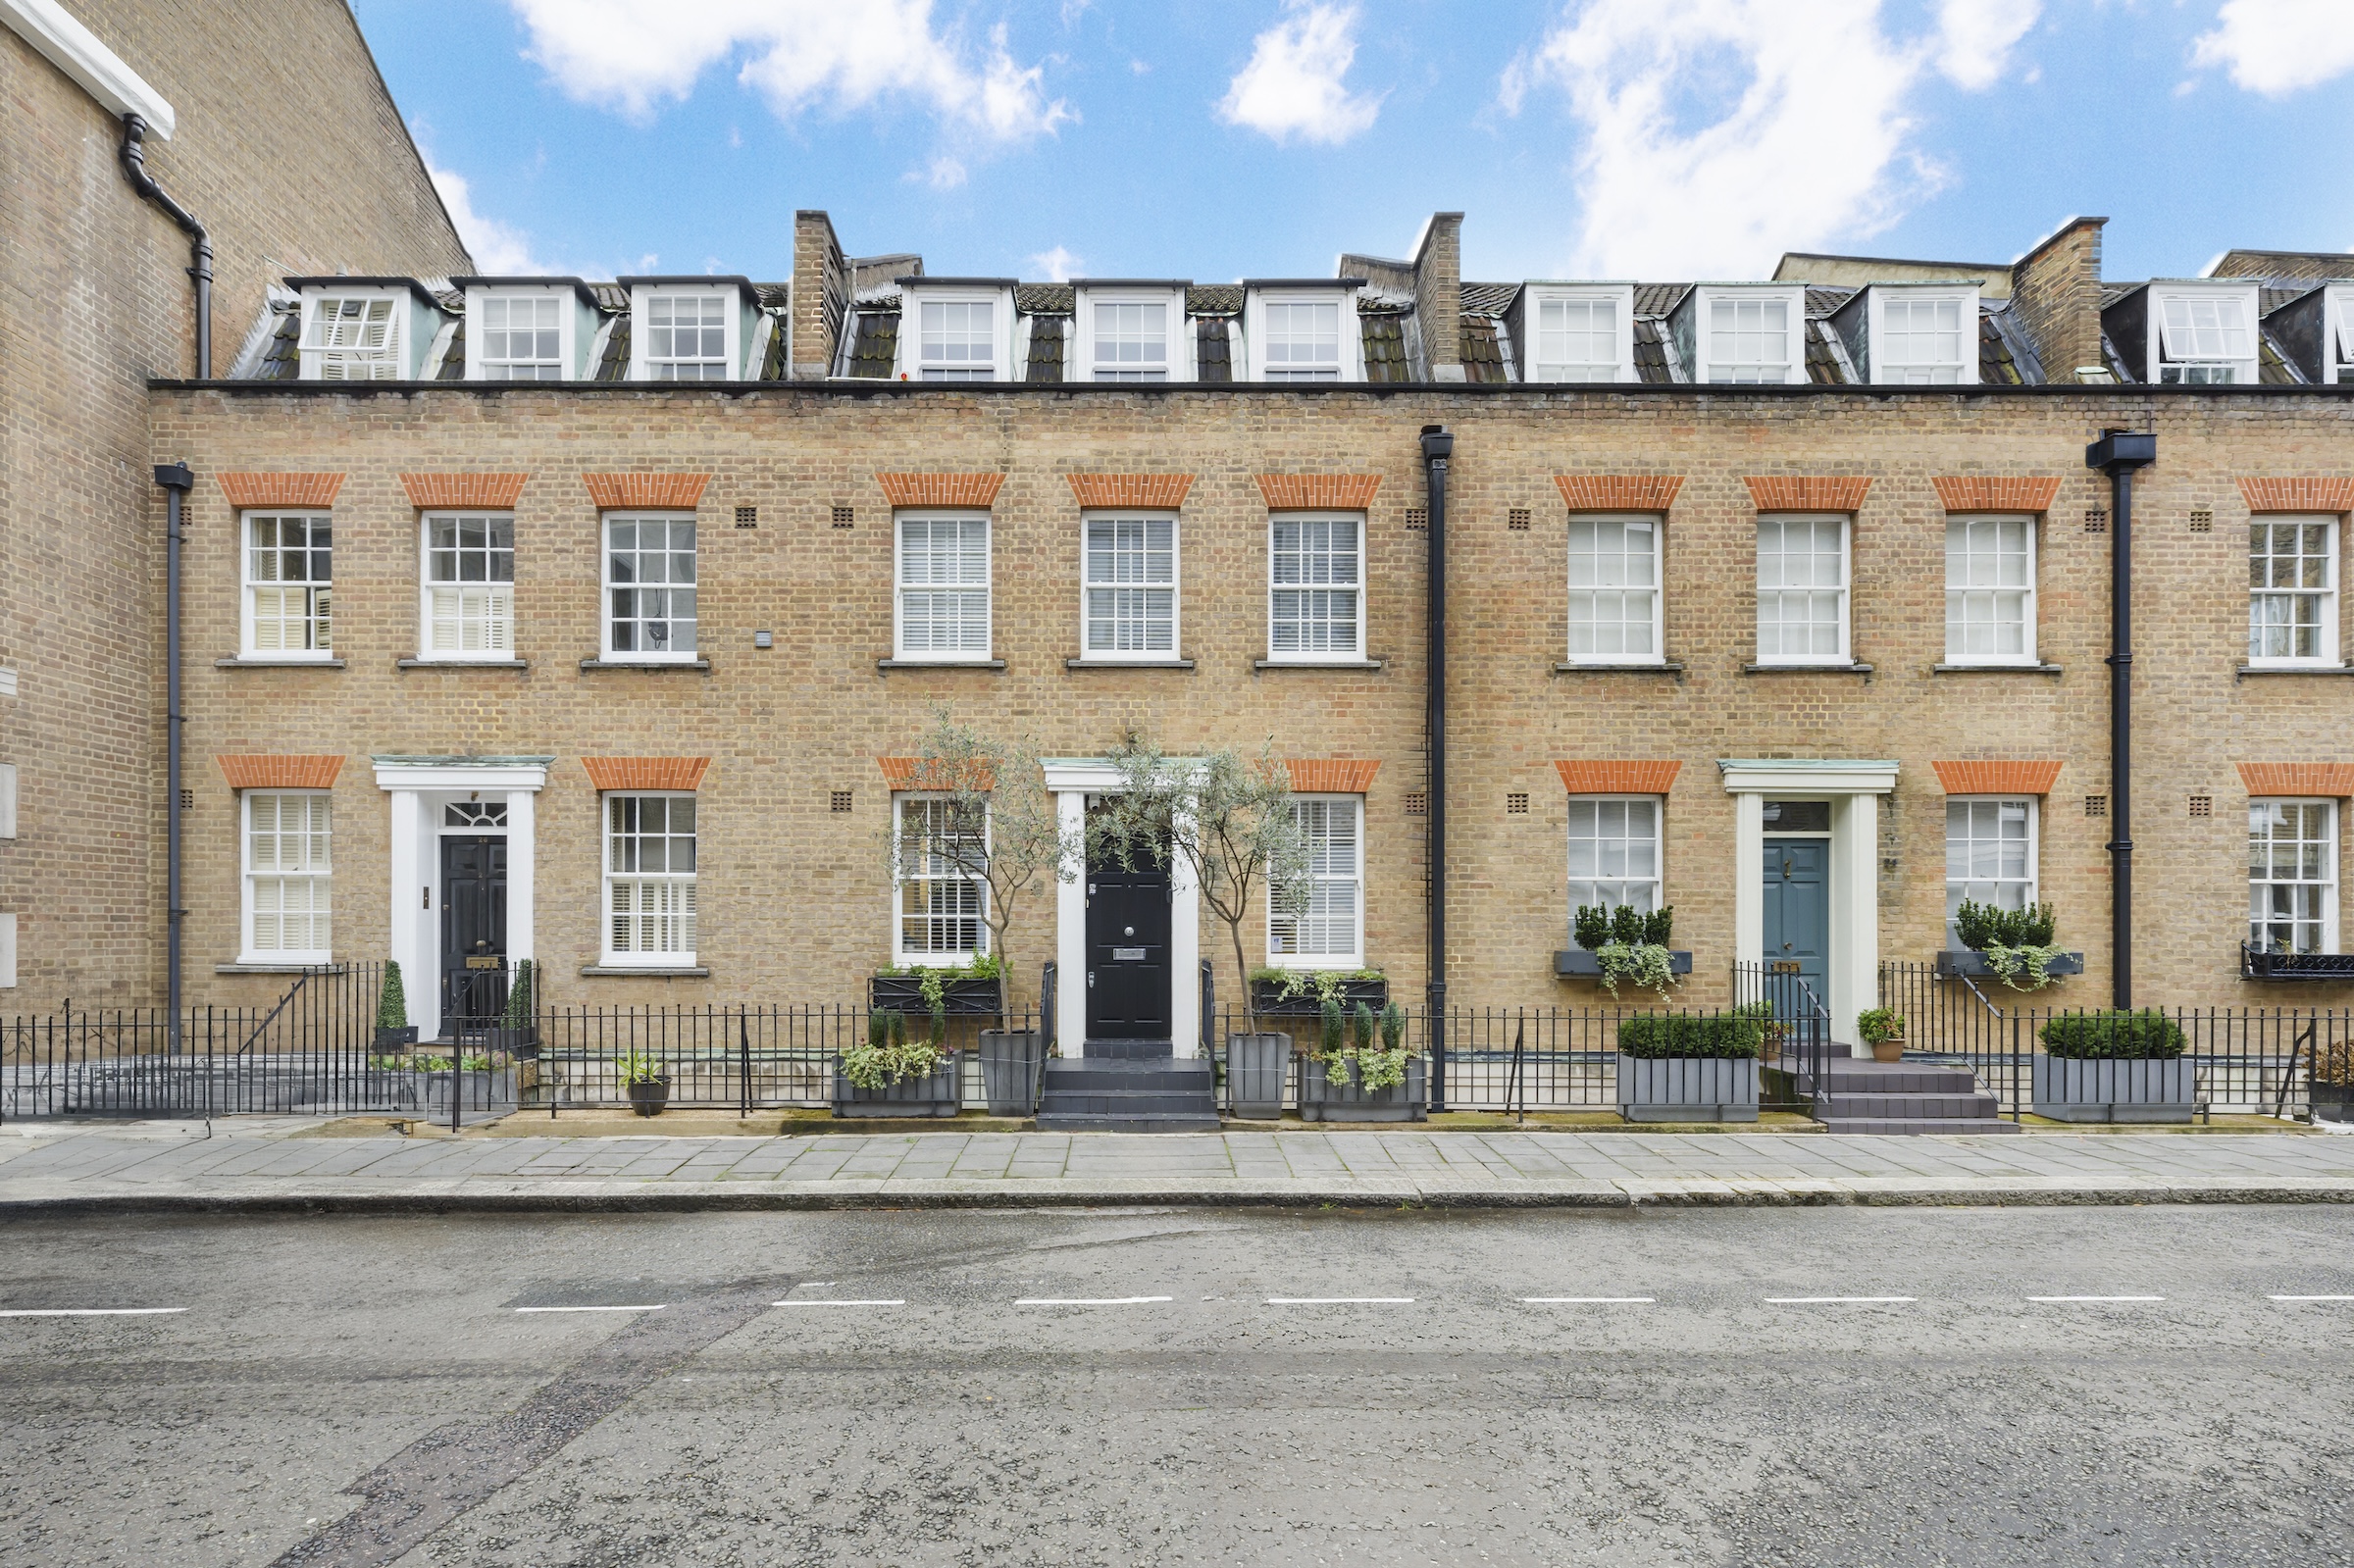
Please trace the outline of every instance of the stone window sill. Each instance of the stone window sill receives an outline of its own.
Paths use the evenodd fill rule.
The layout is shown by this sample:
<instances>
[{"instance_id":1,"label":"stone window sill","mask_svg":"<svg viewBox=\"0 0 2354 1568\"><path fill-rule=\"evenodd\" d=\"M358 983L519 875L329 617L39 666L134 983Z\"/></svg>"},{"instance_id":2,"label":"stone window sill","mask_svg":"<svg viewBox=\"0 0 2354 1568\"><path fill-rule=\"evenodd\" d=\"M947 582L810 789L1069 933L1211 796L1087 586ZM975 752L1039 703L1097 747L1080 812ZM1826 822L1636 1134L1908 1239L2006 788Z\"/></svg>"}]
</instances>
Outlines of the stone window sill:
<instances>
[{"instance_id":1,"label":"stone window sill","mask_svg":"<svg viewBox=\"0 0 2354 1568\"><path fill-rule=\"evenodd\" d=\"M1254 672L1351 672L1356 673L1378 672L1384 669L1386 661L1378 659L1277 660L1262 658L1254 661Z\"/></svg>"},{"instance_id":2,"label":"stone window sill","mask_svg":"<svg viewBox=\"0 0 2354 1568\"><path fill-rule=\"evenodd\" d=\"M333 974L345 973L344 965L336 962L287 963L253 961L241 961L234 963L216 964L214 971L217 975L296 975L325 971Z\"/></svg>"},{"instance_id":3,"label":"stone window sill","mask_svg":"<svg viewBox=\"0 0 2354 1568\"><path fill-rule=\"evenodd\" d=\"M632 672L649 674L676 673L709 673L711 667L707 658L698 657L692 660L650 661L612 660L587 656L579 662L582 673Z\"/></svg>"},{"instance_id":4,"label":"stone window sill","mask_svg":"<svg viewBox=\"0 0 2354 1568\"><path fill-rule=\"evenodd\" d=\"M482 659L460 660L427 660L412 658L396 659L396 668L402 670L451 670L460 671L472 669L521 672L529 669L529 661L521 659L491 660Z\"/></svg>"},{"instance_id":5,"label":"stone window sill","mask_svg":"<svg viewBox=\"0 0 2354 1568\"><path fill-rule=\"evenodd\" d=\"M2235 670L2235 681L2256 677L2335 676L2354 676L2354 666L2340 665L2255 665L2243 664Z\"/></svg>"},{"instance_id":6,"label":"stone window sill","mask_svg":"<svg viewBox=\"0 0 2354 1568\"><path fill-rule=\"evenodd\" d=\"M1852 662L1820 664L1778 664L1747 663L1740 668L1743 675L1808 675L1812 674L1856 675L1868 678L1873 673L1874 667L1868 663Z\"/></svg>"},{"instance_id":7,"label":"stone window sill","mask_svg":"<svg viewBox=\"0 0 2354 1568\"><path fill-rule=\"evenodd\" d=\"M215 667L225 669L345 669L346 662L339 658L312 659L254 657L225 657L214 660Z\"/></svg>"},{"instance_id":8,"label":"stone window sill","mask_svg":"<svg viewBox=\"0 0 2354 1568\"><path fill-rule=\"evenodd\" d=\"M683 967L586 965L578 969L582 977L597 978L709 978L710 970L704 966Z\"/></svg>"},{"instance_id":9,"label":"stone window sill","mask_svg":"<svg viewBox=\"0 0 2354 1568\"><path fill-rule=\"evenodd\" d=\"M1611 674L1667 675L1681 681L1686 666L1681 661L1665 661L1654 663L1586 663L1563 661L1553 665L1554 675Z\"/></svg>"},{"instance_id":10,"label":"stone window sill","mask_svg":"<svg viewBox=\"0 0 2354 1568\"><path fill-rule=\"evenodd\" d=\"M1082 657L1065 658L1066 670L1109 669L1120 670L1166 670L1188 672L1195 670L1196 662L1191 658L1154 659L1151 658Z\"/></svg>"},{"instance_id":11,"label":"stone window sill","mask_svg":"<svg viewBox=\"0 0 2354 1568\"><path fill-rule=\"evenodd\" d=\"M1967 664L1943 663L1932 665L1929 670L1932 675L1973 674L2015 674L2056 676L2063 674L2063 667L2056 664L2039 662L2030 664Z\"/></svg>"},{"instance_id":12,"label":"stone window sill","mask_svg":"<svg viewBox=\"0 0 2354 1568\"><path fill-rule=\"evenodd\" d=\"M879 673L921 671L927 670L955 671L1002 672L1007 668L1003 659L976 660L935 660L885 658L876 660L876 667Z\"/></svg>"}]
</instances>

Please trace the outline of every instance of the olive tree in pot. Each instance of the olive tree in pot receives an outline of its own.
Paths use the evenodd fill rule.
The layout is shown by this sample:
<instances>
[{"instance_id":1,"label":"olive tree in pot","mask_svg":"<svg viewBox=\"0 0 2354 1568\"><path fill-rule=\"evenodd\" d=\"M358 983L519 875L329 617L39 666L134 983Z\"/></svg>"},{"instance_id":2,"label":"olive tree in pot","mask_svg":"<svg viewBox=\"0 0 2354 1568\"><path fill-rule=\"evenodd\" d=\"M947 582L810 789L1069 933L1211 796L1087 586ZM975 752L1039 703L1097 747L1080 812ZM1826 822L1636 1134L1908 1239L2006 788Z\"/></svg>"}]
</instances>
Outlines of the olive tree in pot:
<instances>
[{"instance_id":1,"label":"olive tree in pot","mask_svg":"<svg viewBox=\"0 0 2354 1568\"><path fill-rule=\"evenodd\" d=\"M1225 926L1230 938L1238 993L1250 1007L1250 1032L1228 1035L1227 1080L1233 1115L1257 1119L1279 1118L1294 1046L1289 1036L1260 1031L1242 933L1259 891L1277 911L1296 905L1306 888L1309 857L1305 832L1295 808L1288 770L1275 754L1271 738L1255 759L1227 748L1194 759L1173 759L1133 730L1110 757L1122 786L1089 828L1097 842L1127 867L1143 861L1182 865L1202 904Z\"/></svg>"},{"instance_id":2,"label":"olive tree in pot","mask_svg":"<svg viewBox=\"0 0 2354 1568\"><path fill-rule=\"evenodd\" d=\"M418 1028L408 1023L404 986L398 961L388 959L384 968L375 1027L375 1049L379 1052L397 1052L416 1045L419 1036Z\"/></svg>"},{"instance_id":3,"label":"olive tree in pot","mask_svg":"<svg viewBox=\"0 0 2354 1568\"><path fill-rule=\"evenodd\" d=\"M1037 1108L1048 1042L1038 1028L1008 1029L1014 980L1010 932L1025 897L1044 883L1076 878L1085 849L1075 834L1066 835L1036 750L1027 742L1003 743L957 722L944 705L921 742L917 779L936 799L923 821L902 824L903 840L893 845L896 866L928 862L951 872L979 891L989 950L999 975L998 1028L981 1032L980 1052L986 1099L992 1116L1030 1116Z\"/></svg>"}]
</instances>

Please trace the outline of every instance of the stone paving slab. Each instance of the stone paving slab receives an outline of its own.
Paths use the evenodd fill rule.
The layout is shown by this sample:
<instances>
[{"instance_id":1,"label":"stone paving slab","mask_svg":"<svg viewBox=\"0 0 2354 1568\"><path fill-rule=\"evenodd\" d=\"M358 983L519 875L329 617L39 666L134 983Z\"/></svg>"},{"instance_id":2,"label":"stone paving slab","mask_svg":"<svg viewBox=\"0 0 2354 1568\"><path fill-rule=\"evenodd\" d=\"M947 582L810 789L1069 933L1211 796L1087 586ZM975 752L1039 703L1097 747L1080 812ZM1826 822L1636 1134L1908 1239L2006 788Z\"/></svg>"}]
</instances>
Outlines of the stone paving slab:
<instances>
[{"instance_id":1,"label":"stone paving slab","mask_svg":"<svg viewBox=\"0 0 2354 1568\"><path fill-rule=\"evenodd\" d=\"M778 1137L294 1138L312 1124L276 1118L269 1123L85 1128L12 1125L0 1142L0 1215L75 1211L404 1208L528 1210L729 1207L1002 1206L1113 1203L1361 1204L1629 1206L1642 1204L2354 1202L2354 1138L2284 1135L2045 1134L2026 1138L1392 1131L1319 1135L1244 1132L1151 1136L985 1132Z\"/></svg>"}]
</instances>

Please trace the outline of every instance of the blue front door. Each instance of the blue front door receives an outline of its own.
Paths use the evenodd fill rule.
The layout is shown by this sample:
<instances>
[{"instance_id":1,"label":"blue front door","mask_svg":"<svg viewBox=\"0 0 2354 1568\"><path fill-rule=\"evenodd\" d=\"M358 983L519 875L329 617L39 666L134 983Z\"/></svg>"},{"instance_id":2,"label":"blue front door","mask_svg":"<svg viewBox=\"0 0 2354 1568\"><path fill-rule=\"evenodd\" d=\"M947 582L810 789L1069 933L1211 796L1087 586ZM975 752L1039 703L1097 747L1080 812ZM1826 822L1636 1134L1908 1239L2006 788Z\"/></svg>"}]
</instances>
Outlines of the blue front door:
<instances>
[{"instance_id":1,"label":"blue front door","mask_svg":"<svg viewBox=\"0 0 2354 1568\"><path fill-rule=\"evenodd\" d=\"M1828 942L1827 868L1829 843L1823 838L1766 838L1764 845L1764 960L1768 974L1796 975L1805 980L1818 1000L1827 996L1825 966Z\"/></svg>"}]
</instances>

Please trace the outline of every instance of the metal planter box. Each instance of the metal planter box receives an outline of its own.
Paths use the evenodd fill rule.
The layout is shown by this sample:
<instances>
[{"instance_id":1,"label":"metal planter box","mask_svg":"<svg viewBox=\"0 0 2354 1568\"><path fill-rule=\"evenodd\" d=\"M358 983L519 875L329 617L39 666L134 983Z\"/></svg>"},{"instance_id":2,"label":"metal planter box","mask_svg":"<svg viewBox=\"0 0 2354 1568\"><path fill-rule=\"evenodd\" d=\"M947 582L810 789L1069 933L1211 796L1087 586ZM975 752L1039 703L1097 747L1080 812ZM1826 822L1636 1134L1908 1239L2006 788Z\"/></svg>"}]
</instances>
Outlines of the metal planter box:
<instances>
[{"instance_id":1,"label":"metal planter box","mask_svg":"<svg viewBox=\"0 0 2354 1568\"><path fill-rule=\"evenodd\" d=\"M1941 977L1999 978L1982 952L1972 949L1950 949L1939 952L1935 972ZM2056 956L2046 965L2046 976L2057 978L2081 975L2084 970L2083 954L2079 952L2064 952Z\"/></svg>"},{"instance_id":2,"label":"metal planter box","mask_svg":"<svg viewBox=\"0 0 2354 1568\"><path fill-rule=\"evenodd\" d=\"M460 1112L499 1112L515 1110L518 1102L519 1077L513 1067L486 1070L465 1068L456 1074ZM433 1115L448 1115L453 1075L446 1069L426 1072L427 1111Z\"/></svg>"},{"instance_id":3,"label":"metal planter box","mask_svg":"<svg viewBox=\"0 0 2354 1568\"><path fill-rule=\"evenodd\" d=\"M1274 1120L1281 1118L1294 1049L1292 1036L1281 1034L1230 1034L1226 1049L1226 1079L1230 1114L1242 1119Z\"/></svg>"},{"instance_id":4,"label":"metal planter box","mask_svg":"<svg viewBox=\"0 0 2354 1568\"><path fill-rule=\"evenodd\" d=\"M1037 1113L1045 1056L1044 1037L1038 1030L1010 1031L986 1030L980 1035L980 1053L985 1094L990 1115L1001 1117L1028 1117Z\"/></svg>"},{"instance_id":5,"label":"metal planter box","mask_svg":"<svg viewBox=\"0 0 2354 1568\"><path fill-rule=\"evenodd\" d=\"M832 1113L837 1117L871 1117L890 1118L930 1117L953 1119L961 1106L961 1062L958 1052L945 1052L934 1072L925 1078L908 1080L874 1090L851 1085L843 1075L838 1057L835 1065L832 1091Z\"/></svg>"},{"instance_id":6,"label":"metal planter box","mask_svg":"<svg viewBox=\"0 0 2354 1568\"><path fill-rule=\"evenodd\" d=\"M1554 967L1558 978L1599 978L1602 972L1598 954L1581 948L1556 951ZM1684 976L1693 972L1693 955L1689 950L1669 950L1670 973Z\"/></svg>"},{"instance_id":7,"label":"metal planter box","mask_svg":"<svg viewBox=\"0 0 2354 1568\"><path fill-rule=\"evenodd\" d=\"M946 1013L950 1017L997 1017L1000 1011L1001 982L996 978L978 979L968 978L945 981L942 987ZM890 1010L911 1019L929 1017L930 1009L924 998L920 976L875 975L870 979L870 1005L875 1011Z\"/></svg>"},{"instance_id":8,"label":"metal planter box","mask_svg":"<svg viewBox=\"0 0 2354 1568\"><path fill-rule=\"evenodd\" d=\"M1253 984L1253 1012L1264 1015L1287 1016L1314 1016L1320 1014L1321 1002L1314 989L1304 989L1288 997L1282 996L1282 983L1255 979ZM1387 979L1354 979L1341 982L1337 994L1344 1013L1353 1015L1359 1004L1370 1007L1378 1015L1390 1000Z\"/></svg>"},{"instance_id":9,"label":"metal planter box","mask_svg":"<svg viewBox=\"0 0 2354 1568\"><path fill-rule=\"evenodd\" d=\"M2241 946L2241 974L2243 979L2271 983L2294 982L2343 984L2354 983L2354 954L2287 953L2253 948L2243 942Z\"/></svg>"},{"instance_id":10,"label":"metal planter box","mask_svg":"<svg viewBox=\"0 0 2354 1568\"><path fill-rule=\"evenodd\" d=\"M1616 1067L1618 1111L1629 1122L1753 1122L1759 1120L1759 1062L1754 1058L1672 1057L1638 1058L1620 1056Z\"/></svg>"},{"instance_id":11,"label":"metal planter box","mask_svg":"<svg viewBox=\"0 0 2354 1568\"><path fill-rule=\"evenodd\" d=\"M2196 1087L2196 1063L2188 1058L2066 1058L2037 1054L2032 1063L2032 1113L2060 1121L2095 1123L2187 1123L2192 1120Z\"/></svg>"},{"instance_id":12,"label":"metal planter box","mask_svg":"<svg viewBox=\"0 0 2354 1568\"><path fill-rule=\"evenodd\" d=\"M1396 1123L1427 1120L1427 1057L1414 1053L1407 1058L1405 1082L1369 1092L1353 1080L1345 1088L1328 1080L1323 1062L1304 1055L1300 1060L1300 1109L1303 1120L1364 1123Z\"/></svg>"}]
</instances>

